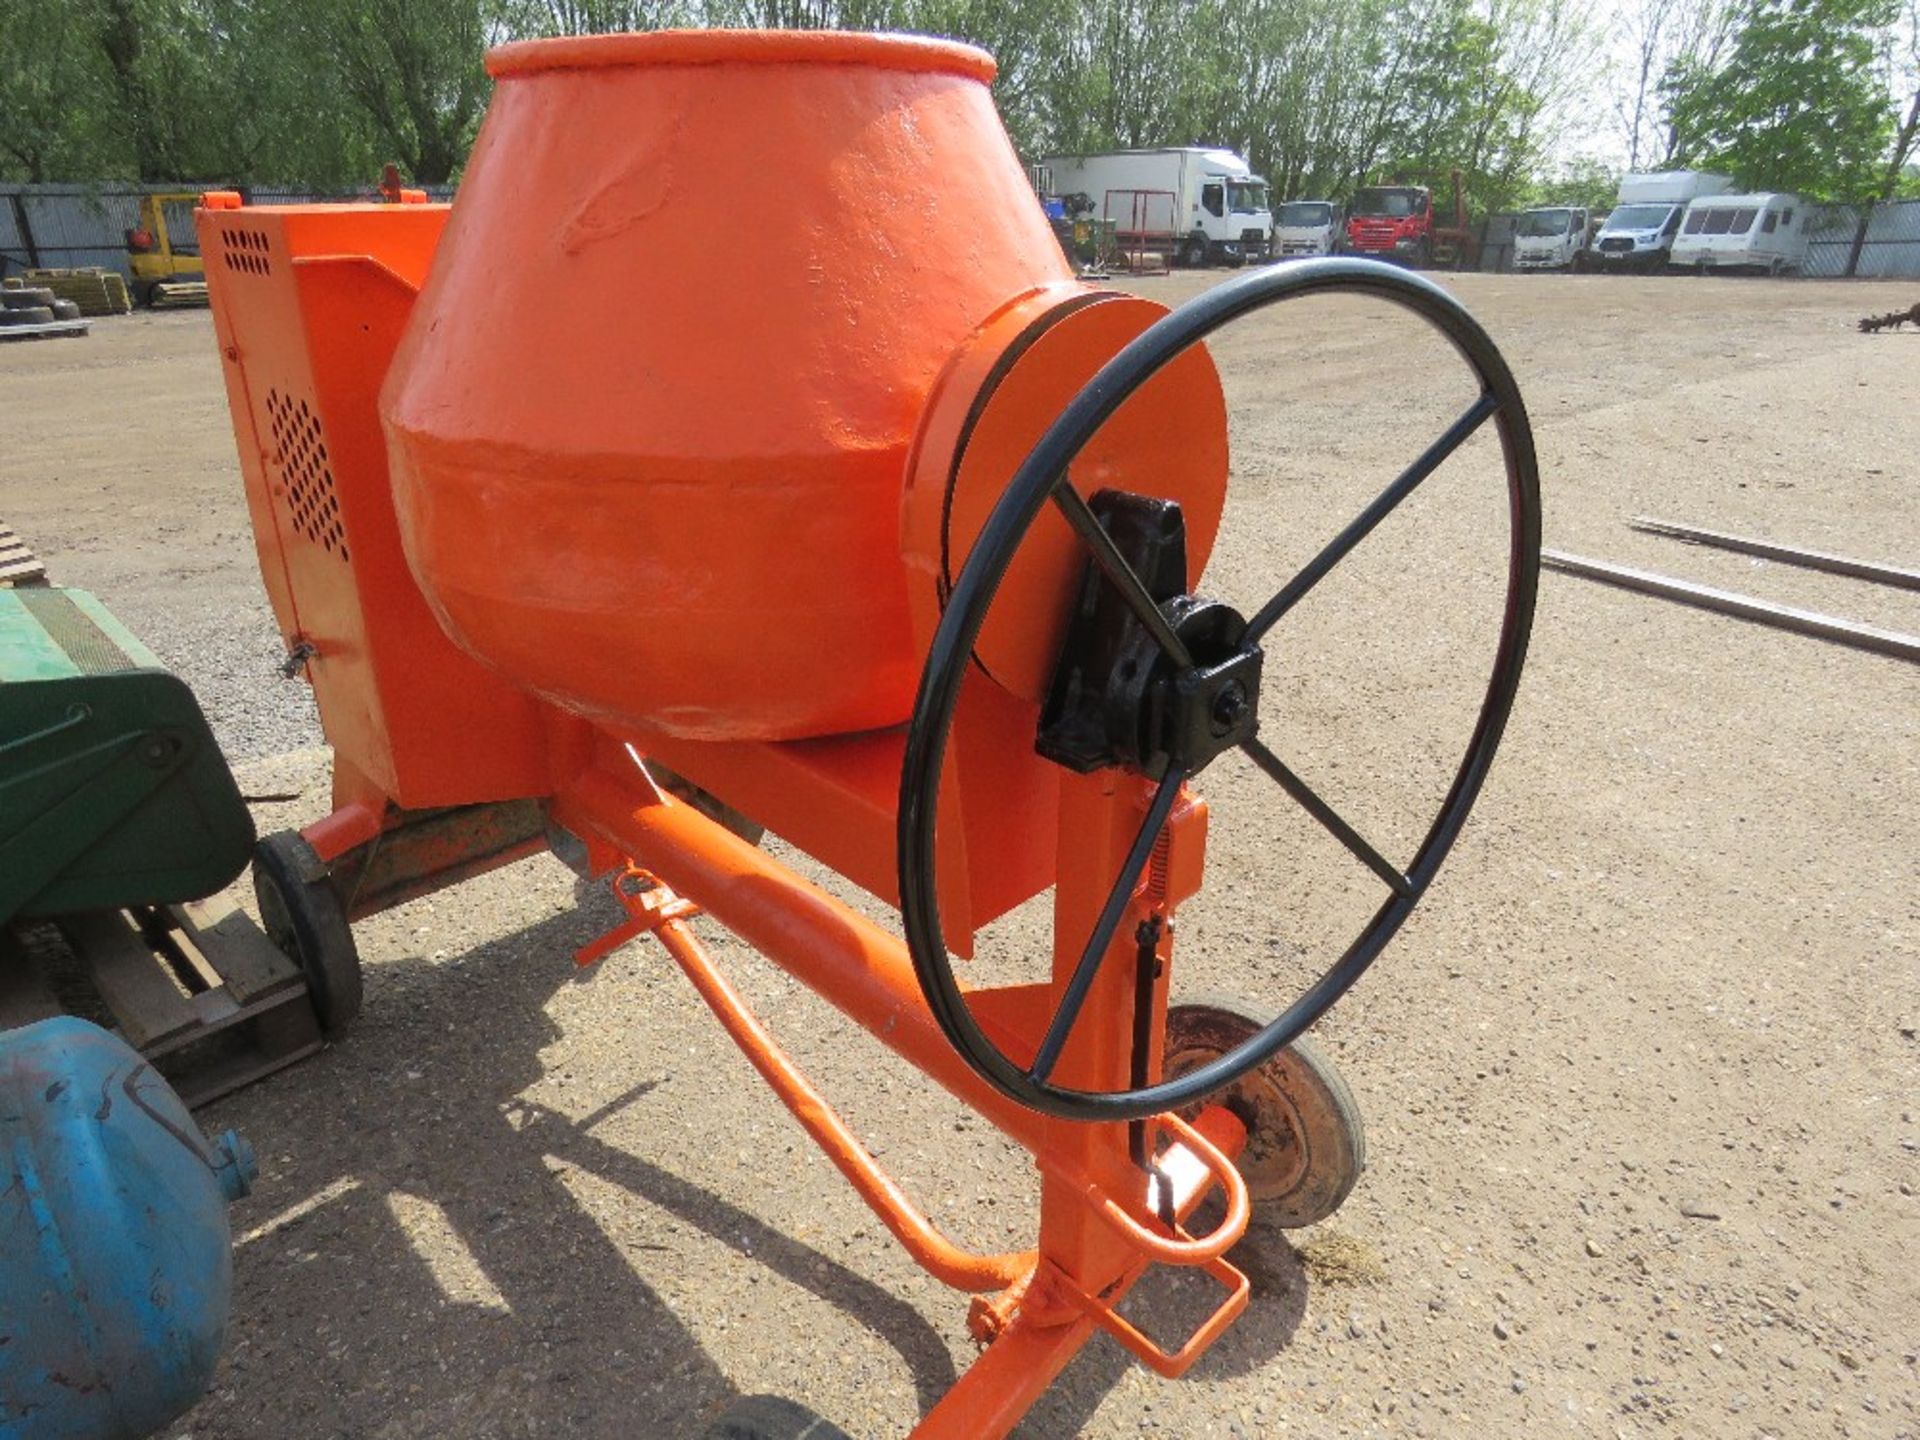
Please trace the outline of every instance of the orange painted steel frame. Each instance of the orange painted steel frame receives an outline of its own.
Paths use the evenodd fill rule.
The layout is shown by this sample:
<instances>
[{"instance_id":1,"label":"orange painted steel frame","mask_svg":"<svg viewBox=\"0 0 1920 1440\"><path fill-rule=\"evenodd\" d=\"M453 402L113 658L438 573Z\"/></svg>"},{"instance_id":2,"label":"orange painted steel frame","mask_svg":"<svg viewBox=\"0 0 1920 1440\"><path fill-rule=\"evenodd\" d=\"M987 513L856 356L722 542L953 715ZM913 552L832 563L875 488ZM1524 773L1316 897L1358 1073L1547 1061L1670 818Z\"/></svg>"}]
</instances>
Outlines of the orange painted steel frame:
<instances>
[{"instance_id":1,"label":"orange painted steel frame","mask_svg":"<svg viewBox=\"0 0 1920 1440\"><path fill-rule=\"evenodd\" d=\"M262 575L292 657L313 685L335 761L333 814L303 833L326 861L372 843L422 810L535 799L555 832L584 843L586 871L612 877L632 916L611 941L655 933L762 1076L916 1259L942 1280L977 1294L969 1324L987 1348L914 1435L979 1440L1004 1435L1097 1328L1165 1375L1180 1375L1246 1306L1249 1284L1222 1256L1248 1224L1247 1189L1232 1164L1246 1133L1225 1108L1149 1122L1167 1143L1154 1181L1133 1161L1126 1124L1051 1120L1002 1097L960 1058L937 1028L901 941L651 782L638 757L657 757L889 901L902 736L897 728L802 739L667 735L629 718L587 719L536 697L453 643L402 530L439 521L417 492L411 522L398 513L381 393L449 216L433 205L250 207L216 193L197 217ZM1146 810L1148 783L1118 770L1080 777L1033 760L1036 687L1057 630L1030 637L983 635L980 654L1002 674L971 677L955 724L956 804L942 807L941 896L957 946L994 915L1054 885L1055 973L1050 983L973 992L975 1015L1007 1053L1030 1054ZM700 911L734 931L1034 1154L1041 1176L1039 1243L1024 1255L970 1256L917 1211L748 1012L698 944L688 922ZM1161 310L1141 300L1091 295L1036 259L1034 281L947 345L944 374L915 372L928 406L909 426L921 449L909 457L890 408L894 452L910 473L902 538L909 581L896 628L925 635L996 485L1072 389ZM1184 794L1166 827L1164 853L1131 905L1054 1075L1086 1090L1130 1087L1137 963L1135 932L1150 914L1168 916L1199 887L1207 825L1205 804ZM1175 435L1118 429L1120 450L1075 468L1076 486L1108 484L1142 458L1162 481L1187 472L1196 575L1217 521L1226 461L1217 380L1202 351L1168 372ZM1162 1350L1116 1310L1131 1285L1153 1263L1198 1267L1223 1287L1215 1313L1176 1349ZM944 124L978 140L989 62L974 52L917 41L907 49L936 58L928 88ZM1009 577L1030 612L1066 594L1078 568ZM1158 1219L1168 1202L1182 1219L1213 1189L1225 1192L1225 1220L1200 1238ZM1163 1033L1172 929L1162 928L1149 1034ZM897 657L885 658L856 702L895 704ZM534 542L539 512L488 540ZM998 182L1022 183L1007 151ZM629 49L693 44L626 40Z\"/></svg>"}]
</instances>

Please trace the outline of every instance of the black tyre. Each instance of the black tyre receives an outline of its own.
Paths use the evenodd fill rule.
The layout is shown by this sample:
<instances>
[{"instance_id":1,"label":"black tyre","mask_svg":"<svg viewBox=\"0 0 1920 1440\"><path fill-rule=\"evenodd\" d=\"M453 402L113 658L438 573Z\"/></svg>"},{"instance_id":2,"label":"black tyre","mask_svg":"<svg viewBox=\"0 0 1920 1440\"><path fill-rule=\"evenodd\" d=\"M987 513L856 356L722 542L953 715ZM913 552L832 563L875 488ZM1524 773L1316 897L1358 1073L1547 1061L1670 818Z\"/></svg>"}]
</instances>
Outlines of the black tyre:
<instances>
[{"instance_id":1,"label":"black tyre","mask_svg":"<svg viewBox=\"0 0 1920 1440\"><path fill-rule=\"evenodd\" d=\"M81 318L81 308L77 302L63 299L56 299L51 307L56 320L68 320Z\"/></svg>"},{"instance_id":2,"label":"black tyre","mask_svg":"<svg viewBox=\"0 0 1920 1440\"><path fill-rule=\"evenodd\" d=\"M769 1395L755 1395L738 1400L702 1434L701 1440L851 1440L845 1432L792 1401Z\"/></svg>"},{"instance_id":3,"label":"black tyre","mask_svg":"<svg viewBox=\"0 0 1920 1440\"><path fill-rule=\"evenodd\" d=\"M0 325L9 328L22 328L30 326L49 324L53 322L54 314L50 306L36 306L0 310Z\"/></svg>"},{"instance_id":4,"label":"black tyre","mask_svg":"<svg viewBox=\"0 0 1920 1440\"><path fill-rule=\"evenodd\" d=\"M1183 243L1179 253L1179 263L1185 268L1200 268L1206 265L1208 257L1208 245L1205 239L1199 236L1191 236Z\"/></svg>"},{"instance_id":5,"label":"black tyre","mask_svg":"<svg viewBox=\"0 0 1920 1440\"><path fill-rule=\"evenodd\" d=\"M1203 1103L1230 1107L1248 1127L1247 1145L1236 1163L1260 1217L1286 1228L1300 1228L1329 1218L1347 1198L1365 1169L1365 1135L1359 1107L1331 1059L1304 1035ZM1247 1043L1262 1027L1252 1005L1236 998L1207 996L1169 1006L1165 1050L1165 1074L1173 1079ZM1195 1104L1186 1112L1189 1118L1204 1106Z\"/></svg>"},{"instance_id":6,"label":"black tyre","mask_svg":"<svg viewBox=\"0 0 1920 1440\"><path fill-rule=\"evenodd\" d=\"M343 1034L361 1011L363 992L362 969L345 909L332 884L325 864L297 833L277 832L258 841L253 854L253 879L263 927L276 946L297 963L307 981L313 1008L323 1031L330 1039Z\"/></svg>"},{"instance_id":7,"label":"black tyre","mask_svg":"<svg viewBox=\"0 0 1920 1440\"><path fill-rule=\"evenodd\" d=\"M0 290L0 309L11 311L51 306L56 298L53 290L43 287L22 287Z\"/></svg>"}]
</instances>

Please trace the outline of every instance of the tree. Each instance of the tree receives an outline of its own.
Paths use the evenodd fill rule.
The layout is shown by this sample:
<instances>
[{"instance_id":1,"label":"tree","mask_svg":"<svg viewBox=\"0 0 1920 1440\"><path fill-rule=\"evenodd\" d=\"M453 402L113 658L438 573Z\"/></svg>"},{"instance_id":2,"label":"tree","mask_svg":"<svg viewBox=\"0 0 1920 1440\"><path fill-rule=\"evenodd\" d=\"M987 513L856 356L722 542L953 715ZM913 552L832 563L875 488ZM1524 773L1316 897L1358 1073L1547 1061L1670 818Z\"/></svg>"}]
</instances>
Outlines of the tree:
<instances>
[{"instance_id":1,"label":"tree","mask_svg":"<svg viewBox=\"0 0 1920 1440\"><path fill-rule=\"evenodd\" d=\"M119 170L115 138L105 120L110 111L110 81L86 6L76 7L71 0L0 0L0 91L0 174L37 182L80 176L109 177Z\"/></svg>"},{"instance_id":2,"label":"tree","mask_svg":"<svg viewBox=\"0 0 1920 1440\"><path fill-rule=\"evenodd\" d=\"M1819 201L1865 198L1880 179L1894 131L1890 97L1875 67L1878 37L1894 19L1891 0L1743 0L1722 64L1683 63L1670 72L1664 87L1668 118L1676 137L1676 158L1700 167L1728 171L1754 189L1790 191Z\"/></svg>"},{"instance_id":3,"label":"tree","mask_svg":"<svg viewBox=\"0 0 1920 1440\"><path fill-rule=\"evenodd\" d=\"M496 26L508 13L493 0L312 0L290 8L303 19L300 28L310 54L329 68L345 92L365 111L386 157L397 161L418 184L441 184L453 179L475 135L490 87L482 65L485 47L499 36Z\"/></svg>"},{"instance_id":4,"label":"tree","mask_svg":"<svg viewBox=\"0 0 1920 1440\"><path fill-rule=\"evenodd\" d=\"M1731 12L1724 0L1642 0L1623 9L1616 23L1617 39L1624 45L1627 57L1615 78L1613 103L1628 151L1628 171L1641 169L1643 162L1661 166L1672 159L1675 135L1664 122L1660 101L1662 79L1679 68L1713 68L1729 35Z\"/></svg>"}]
</instances>

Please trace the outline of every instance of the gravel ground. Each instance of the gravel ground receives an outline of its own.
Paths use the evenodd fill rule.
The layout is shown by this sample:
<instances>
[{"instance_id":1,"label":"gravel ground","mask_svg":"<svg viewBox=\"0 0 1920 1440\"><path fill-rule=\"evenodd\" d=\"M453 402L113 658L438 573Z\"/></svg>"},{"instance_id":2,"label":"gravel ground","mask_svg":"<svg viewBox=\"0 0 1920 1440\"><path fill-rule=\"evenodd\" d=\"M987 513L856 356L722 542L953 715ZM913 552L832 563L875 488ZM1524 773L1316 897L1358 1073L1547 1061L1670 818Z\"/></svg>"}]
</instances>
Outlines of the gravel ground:
<instances>
[{"instance_id":1,"label":"gravel ground","mask_svg":"<svg viewBox=\"0 0 1920 1440\"><path fill-rule=\"evenodd\" d=\"M1236 1254L1258 1287L1250 1313L1182 1383L1161 1382L1097 1339L1032 1414L1020 1436L1686 1435L1715 1437L1920 1436L1920 901L1920 671L1900 663L1548 574L1524 690L1492 781L1440 883L1376 971L1319 1028L1368 1114L1371 1168L1342 1212L1311 1232L1257 1231ZM347 1042L214 1108L261 1148L261 1186L241 1207L232 1349L209 1399L177 1428L199 1439L557 1435L688 1440L737 1392L776 1391L806 1401L863 1440L903 1434L969 1360L962 1301L917 1273L799 1135L656 950L629 949L583 980L566 956L611 921L609 905L544 857L361 924L368 1013ZM1920 553L1920 335L1857 336L1853 318L1911 302L1912 285L1472 276L1449 280L1510 356L1537 426L1551 545L1920 633L1920 596L1678 545L1624 527L1641 512L1908 564ZM320 813L326 765L303 689L273 674L279 647L259 589L206 316L174 313L99 324L89 340L0 348L0 510L67 582L92 587L198 690L251 793L299 793L259 811L263 830ZM1271 654L1264 733L1382 847L1404 851L1425 824L1463 738L1492 647L1502 514L1492 446L1483 436L1304 604ZM1270 311L1220 344L1234 414L1235 488L1207 590L1257 602L1459 411L1470 391L1451 357L1370 302ZM1352 863L1257 778L1222 765L1204 780L1215 814L1208 892L1183 917L1182 988L1240 990L1274 1006L1377 897ZM738 943L713 932L714 949L850 1118L956 1237L989 1248L1024 1241L1033 1222L1031 1165ZM989 937L992 953L1035 952L1046 917L1023 909ZM1184 1296L1171 1284L1142 1295L1167 1332ZM1138 288L1175 301L1205 282L1180 276Z\"/></svg>"}]
</instances>

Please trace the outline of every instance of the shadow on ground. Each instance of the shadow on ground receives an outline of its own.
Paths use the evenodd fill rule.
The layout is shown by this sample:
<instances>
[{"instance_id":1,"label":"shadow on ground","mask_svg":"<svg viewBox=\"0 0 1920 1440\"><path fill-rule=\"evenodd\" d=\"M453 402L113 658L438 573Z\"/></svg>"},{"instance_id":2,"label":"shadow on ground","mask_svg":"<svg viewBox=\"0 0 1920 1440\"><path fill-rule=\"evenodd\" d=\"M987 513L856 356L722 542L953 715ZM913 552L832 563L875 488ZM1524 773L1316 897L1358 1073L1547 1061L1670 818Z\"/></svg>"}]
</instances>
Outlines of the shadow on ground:
<instances>
[{"instance_id":1,"label":"shadow on ground","mask_svg":"<svg viewBox=\"0 0 1920 1440\"><path fill-rule=\"evenodd\" d=\"M924 1414L955 1380L955 1358L945 1338L914 1305L720 1195L595 1134L654 1087L647 1081L578 1120L525 1098L545 1073L542 1052L562 1038L545 1006L573 974L563 958L616 918L593 901L441 964L413 958L372 967L366 1015L344 1045L223 1103L208 1120L249 1131L266 1161L261 1195L238 1220L235 1316L227 1365L213 1394L189 1419L196 1440L282 1433L361 1437L565 1435L583 1440L694 1440L737 1391L670 1302L637 1272L628 1252L677 1248L676 1238L716 1241L839 1310L899 1357ZM1257 1367L1289 1342L1301 1319L1306 1282L1291 1248L1267 1238L1239 1258L1257 1271L1254 1308L1196 1368L1188 1384ZM1016 1432L1025 1440L1075 1436L1133 1362L1115 1343L1096 1337ZM738 1323L765 1325L748 1343L765 1349L751 1388L806 1392L806 1376L839 1367L842 1358L814 1348L778 1306ZM1162 1341L1175 1344L1194 1319L1191 1277L1149 1273L1128 1310ZM617 1238L582 1203L568 1176L587 1176L644 1215L649 1239Z\"/></svg>"}]
</instances>

